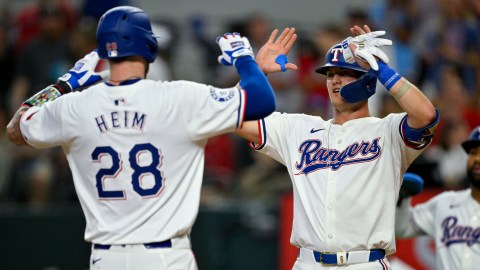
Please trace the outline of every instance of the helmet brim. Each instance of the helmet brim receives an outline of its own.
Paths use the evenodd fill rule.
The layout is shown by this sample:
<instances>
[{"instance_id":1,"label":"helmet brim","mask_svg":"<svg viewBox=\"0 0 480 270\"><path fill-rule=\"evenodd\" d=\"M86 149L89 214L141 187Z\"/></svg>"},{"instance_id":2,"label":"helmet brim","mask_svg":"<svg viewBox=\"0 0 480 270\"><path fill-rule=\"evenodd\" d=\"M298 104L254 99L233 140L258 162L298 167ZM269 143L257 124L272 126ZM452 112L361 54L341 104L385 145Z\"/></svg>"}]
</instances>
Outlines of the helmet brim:
<instances>
[{"instance_id":1,"label":"helmet brim","mask_svg":"<svg viewBox=\"0 0 480 270\"><path fill-rule=\"evenodd\" d=\"M349 66L333 65L329 63L328 63L316 69L315 72L323 75L327 75L326 73L328 69L332 67L335 68L341 68L348 69L360 72L360 73L364 74L368 73L361 67L357 68Z\"/></svg>"},{"instance_id":2,"label":"helmet brim","mask_svg":"<svg viewBox=\"0 0 480 270\"><path fill-rule=\"evenodd\" d=\"M468 155L469 151L470 153L470 150L476 147L479 147L480 145L480 141L476 140L468 140L462 143L463 150L464 149Z\"/></svg>"}]
</instances>

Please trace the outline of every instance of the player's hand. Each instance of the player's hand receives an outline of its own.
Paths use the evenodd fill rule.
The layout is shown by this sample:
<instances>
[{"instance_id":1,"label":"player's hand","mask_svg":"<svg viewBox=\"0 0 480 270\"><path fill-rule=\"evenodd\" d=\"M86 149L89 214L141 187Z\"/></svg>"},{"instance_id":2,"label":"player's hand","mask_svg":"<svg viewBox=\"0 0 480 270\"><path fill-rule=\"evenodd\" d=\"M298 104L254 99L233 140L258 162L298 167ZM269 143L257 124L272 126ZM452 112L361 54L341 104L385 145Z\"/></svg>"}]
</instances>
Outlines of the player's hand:
<instances>
[{"instance_id":1,"label":"player's hand","mask_svg":"<svg viewBox=\"0 0 480 270\"><path fill-rule=\"evenodd\" d=\"M350 63L358 62L360 66L366 69L371 68L376 71L378 70L377 58L381 60L385 63L389 63L389 57L378 47L392 45L392 40L378 37L385 35L385 31L378 31L372 32L369 27L365 25L363 29L357 26L350 29L352 33L357 36L353 37L349 37L342 42L343 54L346 61Z\"/></svg>"},{"instance_id":2,"label":"player's hand","mask_svg":"<svg viewBox=\"0 0 480 270\"><path fill-rule=\"evenodd\" d=\"M80 90L80 88L86 87L94 84L105 79L109 76L109 71L107 70L99 72L95 72L95 69L99 61L98 51L95 49L83 58L77 61L72 69L71 69L65 74L59 78L59 81L66 83L70 87L70 91L75 91Z\"/></svg>"},{"instance_id":3,"label":"player's hand","mask_svg":"<svg viewBox=\"0 0 480 270\"><path fill-rule=\"evenodd\" d=\"M217 37L216 41L220 48L223 54L218 57L219 63L229 66L234 65L236 58L243 56L248 56L254 57L254 54L249 42L249 41L246 37L242 37L238 32L230 33L226 32L223 36Z\"/></svg>"},{"instance_id":4,"label":"player's hand","mask_svg":"<svg viewBox=\"0 0 480 270\"><path fill-rule=\"evenodd\" d=\"M279 31L276 29L272 32L269 39L260 49L256 56L256 61L262 71L266 74L289 70L294 70L298 69L297 65L288 62L286 55L287 55L295 42L298 36L295 34L296 28L285 28L279 37L276 40L276 37Z\"/></svg>"}]
</instances>

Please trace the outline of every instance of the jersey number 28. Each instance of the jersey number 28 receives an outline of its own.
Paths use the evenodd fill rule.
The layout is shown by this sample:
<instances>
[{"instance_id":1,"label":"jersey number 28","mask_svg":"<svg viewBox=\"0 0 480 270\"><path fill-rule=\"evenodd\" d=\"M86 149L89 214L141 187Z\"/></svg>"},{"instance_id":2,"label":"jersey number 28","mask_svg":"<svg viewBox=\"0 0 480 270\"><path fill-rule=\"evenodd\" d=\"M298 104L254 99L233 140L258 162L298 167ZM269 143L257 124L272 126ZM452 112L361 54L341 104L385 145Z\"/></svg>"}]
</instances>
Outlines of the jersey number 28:
<instances>
[{"instance_id":1,"label":"jersey number 28","mask_svg":"<svg viewBox=\"0 0 480 270\"><path fill-rule=\"evenodd\" d=\"M129 151L129 163L134 172L131 177L133 189L138 194L143 197L151 197L157 195L163 184L163 178L161 173L158 168L161 159L158 148L149 143L137 144ZM104 190L103 183L104 179L109 178L115 178L122 169L122 161L117 151L115 151L111 146L102 146L100 147L96 147L91 156L94 162L99 162L102 157L106 155L110 156L112 160L112 166L109 168L103 168L98 171L96 175L96 185L100 200L101 199L121 199L125 198L125 192L122 190ZM146 166L141 166L138 162L137 157L139 154L143 154L148 151L151 155L152 162ZM142 187L141 182L141 178L147 174L152 175L154 179L154 183L152 187L146 188Z\"/></svg>"}]
</instances>

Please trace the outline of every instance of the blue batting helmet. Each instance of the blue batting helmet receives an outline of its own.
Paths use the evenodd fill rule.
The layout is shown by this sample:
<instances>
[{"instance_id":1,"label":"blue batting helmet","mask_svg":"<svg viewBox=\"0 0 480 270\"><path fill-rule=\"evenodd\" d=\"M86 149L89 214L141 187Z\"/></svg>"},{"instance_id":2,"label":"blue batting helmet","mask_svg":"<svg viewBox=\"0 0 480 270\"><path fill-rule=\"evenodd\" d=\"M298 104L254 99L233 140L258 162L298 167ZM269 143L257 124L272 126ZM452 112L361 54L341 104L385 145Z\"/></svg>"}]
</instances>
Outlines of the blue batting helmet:
<instances>
[{"instance_id":1,"label":"blue batting helmet","mask_svg":"<svg viewBox=\"0 0 480 270\"><path fill-rule=\"evenodd\" d=\"M464 141L462 144L463 149L468 153L469 153L471 149L476 147L480 146L480 126L478 126L471 132L468 138L468 140Z\"/></svg>"},{"instance_id":2,"label":"blue batting helmet","mask_svg":"<svg viewBox=\"0 0 480 270\"><path fill-rule=\"evenodd\" d=\"M328 50L325 57L325 64L322 66L316 69L315 72L325 75L326 75L326 72L329 67L337 67L355 70L363 73L367 73L367 71L356 63L348 63L344 58L343 54L343 50L341 44L337 44Z\"/></svg>"},{"instance_id":3,"label":"blue batting helmet","mask_svg":"<svg viewBox=\"0 0 480 270\"><path fill-rule=\"evenodd\" d=\"M100 18L96 33L99 58L106 59L111 59L137 55L145 58L148 63L154 62L158 52L158 47L157 36L153 33L150 21L146 13L142 10L138 8L129 6L120 6L109 10Z\"/></svg>"}]
</instances>

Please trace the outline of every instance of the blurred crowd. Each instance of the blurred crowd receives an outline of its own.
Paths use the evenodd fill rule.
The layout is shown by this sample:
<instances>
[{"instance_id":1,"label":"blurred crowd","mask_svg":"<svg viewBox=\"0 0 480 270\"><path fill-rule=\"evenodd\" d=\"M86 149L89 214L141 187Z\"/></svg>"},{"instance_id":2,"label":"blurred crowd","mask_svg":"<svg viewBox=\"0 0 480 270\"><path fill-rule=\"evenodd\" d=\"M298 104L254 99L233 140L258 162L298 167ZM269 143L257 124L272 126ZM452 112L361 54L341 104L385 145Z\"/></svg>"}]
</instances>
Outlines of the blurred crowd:
<instances>
[{"instance_id":1,"label":"blurred crowd","mask_svg":"<svg viewBox=\"0 0 480 270\"><path fill-rule=\"evenodd\" d=\"M343 22L317 25L314 31L306 31L302 25L295 25L299 38L288 60L297 64L300 70L268 75L277 95L277 111L314 114L329 119L332 113L325 84L325 77L314 73L315 68L323 64L323 58L328 49L348 36L350 26L368 24L374 30L384 30L395 45L386 49L392 67L422 89L441 112L441 122L434 142L408 170L420 174L426 181L426 186L453 189L465 188L467 184L464 165L467 158L460 145L472 128L480 124L480 0L376 0L379 2L362 9L357 8L345 11ZM127 0L82 1L80 5L72 6L66 0L33 0L14 13L7 3L0 8L0 79L2 86L0 93L0 125L4 127L22 101L55 81L72 67L75 62L96 47L95 31L99 17L108 9L117 5L134 4ZM290 178L284 166L251 150L245 141L232 135L222 135L209 140L206 150L206 164L202 202L204 206L226 205L232 198L267 208L278 204L280 196L291 191ZM40 208L51 203L77 202L77 199L67 162L61 149L39 150L16 146L7 141L3 130L0 141L0 203L21 203ZM154 32L159 35L159 58L150 66L149 78L157 80L185 79L185 74L175 67L179 40L186 39L180 33L187 35L200 58L198 69L202 71L201 82L221 87L234 86L239 80L234 69L221 66L217 63L218 49L206 18L192 14L191 21L186 24L152 17ZM276 26L274 20L261 12L240 17L221 27L226 32L238 31L248 37L255 52L266 42L271 32ZM370 99L373 115L380 117L401 110L379 83L376 95Z\"/></svg>"}]
</instances>

